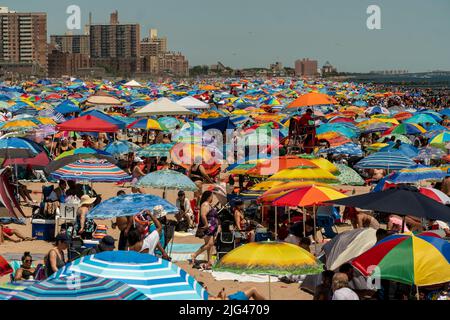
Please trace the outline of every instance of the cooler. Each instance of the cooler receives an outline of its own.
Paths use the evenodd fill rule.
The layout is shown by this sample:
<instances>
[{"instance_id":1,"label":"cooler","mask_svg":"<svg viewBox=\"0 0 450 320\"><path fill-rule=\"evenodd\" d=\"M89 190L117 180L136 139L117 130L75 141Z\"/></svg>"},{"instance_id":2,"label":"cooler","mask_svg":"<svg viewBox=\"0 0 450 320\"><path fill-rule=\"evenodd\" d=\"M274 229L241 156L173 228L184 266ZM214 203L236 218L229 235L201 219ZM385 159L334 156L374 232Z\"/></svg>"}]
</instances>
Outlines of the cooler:
<instances>
[{"instance_id":1,"label":"cooler","mask_svg":"<svg viewBox=\"0 0 450 320\"><path fill-rule=\"evenodd\" d=\"M99 241L95 240L83 240L83 247L87 248L91 248L96 247L99 243Z\"/></svg>"},{"instance_id":2,"label":"cooler","mask_svg":"<svg viewBox=\"0 0 450 320\"><path fill-rule=\"evenodd\" d=\"M50 241L54 239L55 229L55 220L33 219L32 220L32 237L36 237L38 241L39 240Z\"/></svg>"}]
</instances>

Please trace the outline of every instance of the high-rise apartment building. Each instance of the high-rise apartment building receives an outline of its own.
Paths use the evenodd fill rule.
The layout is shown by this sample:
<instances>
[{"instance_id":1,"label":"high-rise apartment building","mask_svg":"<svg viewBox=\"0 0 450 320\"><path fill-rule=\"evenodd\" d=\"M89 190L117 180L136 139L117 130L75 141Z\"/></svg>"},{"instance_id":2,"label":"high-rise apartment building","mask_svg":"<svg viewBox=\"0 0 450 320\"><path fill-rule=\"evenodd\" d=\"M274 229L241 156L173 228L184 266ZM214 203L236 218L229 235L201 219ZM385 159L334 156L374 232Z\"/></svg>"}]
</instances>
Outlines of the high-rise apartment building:
<instances>
[{"instance_id":1,"label":"high-rise apartment building","mask_svg":"<svg viewBox=\"0 0 450 320\"><path fill-rule=\"evenodd\" d=\"M72 53L88 55L90 54L90 40L89 35L73 35L67 34L69 35L50 35L50 41L51 45L58 47L61 52L66 53Z\"/></svg>"},{"instance_id":2,"label":"high-rise apartment building","mask_svg":"<svg viewBox=\"0 0 450 320\"><path fill-rule=\"evenodd\" d=\"M141 43L141 56L155 56L161 53L167 52L167 39L166 37L160 38L158 38L157 29L150 29L149 33L149 37L143 39Z\"/></svg>"},{"instance_id":3,"label":"high-rise apartment building","mask_svg":"<svg viewBox=\"0 0 450 320\"><path fill-rule=\"evenodd\" d=\"M128 75L140 71L140 24L120 24L118 18L118 14L116 10L111 16L110 24L90 24L90 49L91 65L94 67L104 67L108 72L117 73Z\"/></svg>"},{"instance_id":4,"label":"high-rise apartment building","mask_svg":"<svg viewBox=\"0 0 450 320\"><path fill-rule=\"evenodd\" d=\"M304 59L295 61L295 74L298 76L307 76L305 77L312 76L316 76L318 73L318 64L317 60L309 60L308 58L304 58Z\"/></svg>"},{"instance_id":5,"label":"high-rise apartment building","mask_svg":"<svg viewBox=\"0 0 450 320\"><path fill-rule=\"evenodd\" d=\"M14 68L21 72L33 74L47 74L47 17L46 13L33 12L25 13L19 13L14 11L10 11L7 7L0 7L0 63L4 69L14 73Z\"/></svg>"}]
</instances>

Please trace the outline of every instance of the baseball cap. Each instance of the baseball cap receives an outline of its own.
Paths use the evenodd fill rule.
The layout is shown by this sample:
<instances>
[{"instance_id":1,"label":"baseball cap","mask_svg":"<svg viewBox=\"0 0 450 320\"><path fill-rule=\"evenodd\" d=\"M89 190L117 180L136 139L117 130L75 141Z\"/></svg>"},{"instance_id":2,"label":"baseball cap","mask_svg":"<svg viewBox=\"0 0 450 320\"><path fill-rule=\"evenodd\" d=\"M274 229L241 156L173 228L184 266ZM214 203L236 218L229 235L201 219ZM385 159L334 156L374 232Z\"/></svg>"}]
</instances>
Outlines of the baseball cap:
<instances>
[{"instance_id":1,"label":"baseball cap","mask_svg":"<svg viewBox=\"0 0 450 320\"><path fill-rule=\"evenodd\" d=\"M115 247L115 240L112 236L108 235L106 235L106 236L102 238L99 244L99 245L102 250L109 249L114 249Z\"/></svg>"}]
</instances>

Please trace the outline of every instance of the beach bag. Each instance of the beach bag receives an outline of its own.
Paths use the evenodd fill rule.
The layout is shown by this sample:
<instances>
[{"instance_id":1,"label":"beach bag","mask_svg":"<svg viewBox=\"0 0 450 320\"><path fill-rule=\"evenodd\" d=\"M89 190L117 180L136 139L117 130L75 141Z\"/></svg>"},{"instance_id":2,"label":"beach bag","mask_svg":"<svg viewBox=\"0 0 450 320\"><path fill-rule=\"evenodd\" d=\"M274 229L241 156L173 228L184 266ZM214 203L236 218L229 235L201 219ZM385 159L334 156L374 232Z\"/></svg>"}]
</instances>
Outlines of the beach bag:
<instances>
[{"instance_id":1,"label":"beach bag","mask_svg":"<svg viewBox=\"0 0 450 320\"><path fill-rule=\"evenodd\" d=\"M195 237L199 238L203 238L205 235L205 230L207 230L200 227L198 227L195 234Z\"/></svg>"}]
</instances>

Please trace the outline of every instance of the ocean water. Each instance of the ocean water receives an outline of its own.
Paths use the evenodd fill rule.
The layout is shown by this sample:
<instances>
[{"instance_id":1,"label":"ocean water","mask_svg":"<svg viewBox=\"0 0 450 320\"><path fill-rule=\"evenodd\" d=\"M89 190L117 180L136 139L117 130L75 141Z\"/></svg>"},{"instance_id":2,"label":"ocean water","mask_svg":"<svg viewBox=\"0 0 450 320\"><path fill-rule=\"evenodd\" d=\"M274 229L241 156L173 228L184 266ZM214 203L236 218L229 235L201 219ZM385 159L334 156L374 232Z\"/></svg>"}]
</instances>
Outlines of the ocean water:
<instances>
[{"instance_id":1,"label":"ocean water","mask_svg":"<svg viewBox=\"0 0 450 320\"><path fill-rule=\"evenodd\" d=\"M352 77L352 81L366 83L383 84L388 85L405 86L420 87L441 88L450 89L450 72L446 73L422 73L412 74L390 75L360 75Z\"/></svg>"}]
</instances>

